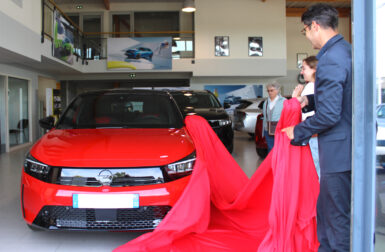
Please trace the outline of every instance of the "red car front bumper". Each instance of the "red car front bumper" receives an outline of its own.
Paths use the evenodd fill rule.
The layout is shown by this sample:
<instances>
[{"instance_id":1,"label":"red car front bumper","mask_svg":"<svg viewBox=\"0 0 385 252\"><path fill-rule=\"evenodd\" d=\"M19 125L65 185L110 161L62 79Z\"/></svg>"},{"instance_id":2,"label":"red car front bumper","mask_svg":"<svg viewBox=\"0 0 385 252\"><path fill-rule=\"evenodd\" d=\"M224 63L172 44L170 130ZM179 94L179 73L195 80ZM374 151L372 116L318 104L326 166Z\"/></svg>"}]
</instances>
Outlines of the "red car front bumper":
<instances>
[{"instance_id":1,"label":"red car front bumper","mask_svg":"<svg viewBox=\"0 0 385 252\"><path fill-rule=\"evenodd\" d=\"M184 177L171 182L159 184L138 186L122 187L113 187L107 186L93 187L66 186L47 183L41 181L27 174L23 170L21 185L21 205L23 216L27 224L41 227L49 229L60 229L127 230L146 230L155 228L179 198L191 176ZM73 194L123 194L122 193L139 194L139 208L127 209L81 209L73 207Z\"/></svg>"}]
</instances>

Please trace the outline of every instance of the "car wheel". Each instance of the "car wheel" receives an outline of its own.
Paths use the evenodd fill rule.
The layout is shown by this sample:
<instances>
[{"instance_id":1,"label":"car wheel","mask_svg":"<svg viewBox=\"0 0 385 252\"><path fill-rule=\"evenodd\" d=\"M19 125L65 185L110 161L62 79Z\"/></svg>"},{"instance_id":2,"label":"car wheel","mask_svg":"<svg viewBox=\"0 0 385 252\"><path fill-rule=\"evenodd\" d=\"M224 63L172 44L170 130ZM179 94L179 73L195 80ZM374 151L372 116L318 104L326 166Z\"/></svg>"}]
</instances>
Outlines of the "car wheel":
<instances>
[{"instance_id":1,"label":"car wheel","mask_svg":"<svg viewBox=\"0 0 385 252\"><path fill-rule=\"evenodd\" d=\"M28 228L33 231L35 232L44 230L42 229L41 229L29 224L27 224Z\"/></svg>"},{"instance_id":2,"label":"car wheel","mask_svg":"<svg viewBox=\"0 0 385 252\"><path fill-rule=\"evenodd\" d=\"M138 54L134 56L136 57L134 58L139 59L140 57L140 55Z\"/></svg>"},{"instance_id":3,"label":"car wheel","mask_svg":"<svg viewBox=\"0 0 385 252\"><path fill-rule=\"evenodd\" d=\"M258 155L262 158L265 158L266 157L268 153L267 154L267 149L257 148L256 147L256 151Z\"/></svg>"}]
</instances>

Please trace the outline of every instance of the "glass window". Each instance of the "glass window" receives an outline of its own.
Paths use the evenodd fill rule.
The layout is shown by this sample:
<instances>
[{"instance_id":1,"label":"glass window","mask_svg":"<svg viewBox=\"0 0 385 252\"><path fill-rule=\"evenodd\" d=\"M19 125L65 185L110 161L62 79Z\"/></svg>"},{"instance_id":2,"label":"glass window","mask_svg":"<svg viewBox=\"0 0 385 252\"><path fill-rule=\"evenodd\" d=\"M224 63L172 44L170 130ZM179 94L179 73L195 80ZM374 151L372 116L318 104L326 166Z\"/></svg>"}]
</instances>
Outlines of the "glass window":
<instances>
[{"instance_id":1,"label":"glass window","mask_svg":"<svg viewBox=\"0 0 385 252\"><path fill-rule=\"evenodd\" d=\"M21 79L9 77L8 82L8 110L9 134L9 138L10 146L13 146L29 142L30 141L29 130L29 110L28 105L29 101L28 90L28 81Z\"/></svg>"},{"instance_id":2,"label":"glass window","mask_svg":"<svg viewBox=\"0 0 385 252\"><path fill-rule=\"evenodd\" d=\"M124 32L131 32L131 26L130 15L128 14L123 14L121 15L112 15L113 31L114 32L123 33L121 34L115 34L112 36L117 37L129 37L132 35L128 33L124 34Z\"/></svg>"},{"instance_id":3,"label":"glass window","mask_svg":"<svg viewBox=\"0 0 385 252\"><path fill-rule=\"evenodd\" d=\"M84 40L85 45L86 43L86 48L85 55L87 59L98 59L100 58L101 50L101 39L99 34L95 34L97 35L88 35ZM101 31L101 16L99 15L84 15L83 18L83 31L86 32L100 33Z\"/></svg>"},{"instance_id":4,"label":"glass window","mask_svg":"<svg viewBox=\"0 0 385 252\"><path fill-rule=\"evenodd\" d=\"M384 67L385 63L385 48L384 50L385 36L383 31L383 27L385 24L385 0L377 0L376 27L376 59L377 71L376 69L377 77L378 101L379 106L377 108L377 130L376 163L376 190L375 194L376 210L375 221L376 225L375 230L375 252L385 251L385 106L383 98L384 98L385 86L385 71Z\"/></svg>"},{"instance_id":5,"label":"glass window","mask_svg":"<svg viewBox=\"0 0 385 252\"><path fill-rule=\"evenodd\" d=\"M151 32L172 31L179 31L179 12L135 12L134 17L135 32ZM139 35L145 37L159 37L170 36L174 34L150 33L143 33ZM140 36L137 34L134 36Z\"/></svg>"}]
</instances>

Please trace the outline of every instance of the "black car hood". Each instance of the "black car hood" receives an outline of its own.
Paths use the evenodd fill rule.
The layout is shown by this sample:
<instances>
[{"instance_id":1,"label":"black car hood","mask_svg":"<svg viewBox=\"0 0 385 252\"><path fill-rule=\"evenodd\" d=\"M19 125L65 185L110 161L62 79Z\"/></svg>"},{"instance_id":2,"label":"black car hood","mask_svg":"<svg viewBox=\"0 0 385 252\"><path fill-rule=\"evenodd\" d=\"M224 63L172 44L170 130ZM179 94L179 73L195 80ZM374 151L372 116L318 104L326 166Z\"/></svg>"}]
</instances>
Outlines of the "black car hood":
<instances>
[{"instance_id":1,"label":"black car hood","mask_svg":"<svg viewBox=\"0 0 385 252\"><path fill-rule=\"evenodd\" d=\"M185 115L183 116L191 115L195 114L203 117L208 120L221 119L228 119L229 117L225 110L222 108L198 108L194 109L184 109L183 114Z\"/></svg>"}]
</instances>

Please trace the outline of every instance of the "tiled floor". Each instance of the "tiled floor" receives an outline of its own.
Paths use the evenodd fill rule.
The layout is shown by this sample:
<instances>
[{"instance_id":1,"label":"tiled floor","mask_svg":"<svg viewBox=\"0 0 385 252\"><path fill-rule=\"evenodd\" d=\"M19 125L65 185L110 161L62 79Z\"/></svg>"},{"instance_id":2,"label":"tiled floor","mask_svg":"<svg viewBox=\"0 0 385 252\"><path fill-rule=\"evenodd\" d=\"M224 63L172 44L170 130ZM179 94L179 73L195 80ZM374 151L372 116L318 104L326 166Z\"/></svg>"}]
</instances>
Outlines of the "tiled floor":
<instances>
[{"instance_id":1,"label":"tiled floor","mask_svg":"<svg viewBox=\"0 0 385 252\"><path fill-rule=\"evenodd\" d=\"M28 148L25 148L20 150L5 154L0 154L0 251L13 251L65 252L69 251L73 252L82 251L86 252L99 251L109 251L142 234L139 232L46 232L42 231L34 232L28 229L22 218L21 214L19 197L20 193L20 176L24 155ZM233 156L249 177L255 172L261 161L255 151L255 146L247 134L240 133L236 133L235 146ZM375 252L385 251L385 226L378 224L376 228L376 243ZM381 175L377 178L383 179Z\"/></svg>"}]
</instances>

